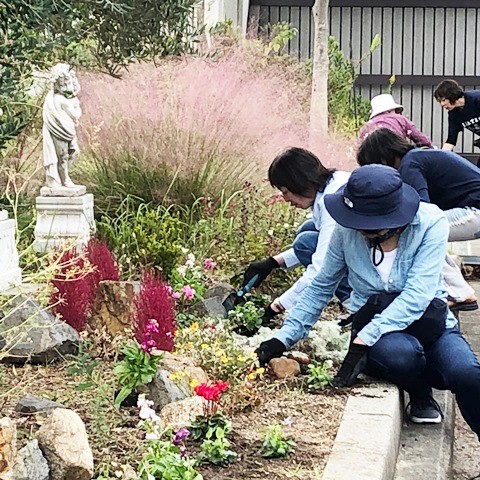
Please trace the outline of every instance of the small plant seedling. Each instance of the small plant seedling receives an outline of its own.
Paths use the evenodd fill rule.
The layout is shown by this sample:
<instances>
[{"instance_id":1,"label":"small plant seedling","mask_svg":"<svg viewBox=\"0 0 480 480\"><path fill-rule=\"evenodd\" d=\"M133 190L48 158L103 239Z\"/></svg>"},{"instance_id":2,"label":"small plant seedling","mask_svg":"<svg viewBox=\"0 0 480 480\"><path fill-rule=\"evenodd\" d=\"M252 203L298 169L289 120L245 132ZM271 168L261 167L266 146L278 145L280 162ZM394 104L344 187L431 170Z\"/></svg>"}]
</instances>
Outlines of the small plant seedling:
<instances>
[{"instance_id":1,"label":"small plant seedling","mask_svg":"<svg viewBox=\"0 0 480 480\"><path fill-rule=\"evenodd\" d=\"M328 371L329 366L327 362L321 363L312 363L308 365L308 376L307 380L308 384L308 389L313 391L317 391L322 390L331 382L331 377Z\"/></svg>"},{"instance_id":2,"label":"small plant seedling","mask_svg":"<svg viewBox=\"0 0 480 480\"><path fill-rule=\"evenodd\" d=\"M289 456L293 451L293 447L296 445L294 441L290 439L284 439L284 434L282 426L276 423L269 426L264 432L265 436L260 452L261 455L266 458L283 458Z\"/></svg>"}]
</instances>

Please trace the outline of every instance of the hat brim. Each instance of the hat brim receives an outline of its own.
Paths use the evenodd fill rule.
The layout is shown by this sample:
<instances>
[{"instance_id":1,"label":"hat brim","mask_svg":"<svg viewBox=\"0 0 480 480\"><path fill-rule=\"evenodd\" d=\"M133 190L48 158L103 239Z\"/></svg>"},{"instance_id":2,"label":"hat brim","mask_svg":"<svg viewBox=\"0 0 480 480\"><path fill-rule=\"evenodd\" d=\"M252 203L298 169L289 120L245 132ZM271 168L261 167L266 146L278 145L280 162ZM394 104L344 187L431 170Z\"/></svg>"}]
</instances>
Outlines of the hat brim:
<instances>
[{"instance_id":1,"label":"hat brim","mask_svg":"<svg viewBox=\"0 0 480 480\"><path fill-rule=\"evenodd\" d=\"M379 107L378 107L372 111L369 118L371 119L376 116L382 113L384 113L391 110L396 110L401 108L402 112L405 108L401 105L395 103L390 105Z\"/></svg>"},{"instance_id":2,"label":"hat brim","mask_svg":"<svg viewBox=\"0 0 480 480\"><path fill-rule=\"evenodd\" d=\"M343 194L345 186L339 189L336 193L325 195L324 200L326 209L335 221L344 227L359 230L375 230L397 228L409 224L415 216L418 210L420 202L419 196L415 189L404 183L402 186L402 196L398 206L394 211L389 213L376 215L367 215L359 213L345 203Z\"/></svg>"}]
</instances>

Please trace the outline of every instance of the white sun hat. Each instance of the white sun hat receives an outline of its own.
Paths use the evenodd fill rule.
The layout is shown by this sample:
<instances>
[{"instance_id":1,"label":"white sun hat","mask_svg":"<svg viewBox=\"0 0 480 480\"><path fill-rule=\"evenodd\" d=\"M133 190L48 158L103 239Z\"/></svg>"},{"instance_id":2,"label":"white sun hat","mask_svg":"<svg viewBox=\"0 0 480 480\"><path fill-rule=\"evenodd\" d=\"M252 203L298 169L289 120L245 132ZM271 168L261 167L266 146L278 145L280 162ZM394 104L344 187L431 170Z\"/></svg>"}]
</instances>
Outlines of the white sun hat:
<instances>
[{"instance_id":1,"label":"white sun hat","mask_svg":"<svg viewBox=\"0 0 480 480\"><path fill-rule=\"evenodd\" d=\"M403 110L403 106L395 102L391 94L381 94L376 96L371 99L371 105L372 109L371 112L370 119L382 113L386 112L390 110L401 109Z\"/></svg>"}]
</instances>

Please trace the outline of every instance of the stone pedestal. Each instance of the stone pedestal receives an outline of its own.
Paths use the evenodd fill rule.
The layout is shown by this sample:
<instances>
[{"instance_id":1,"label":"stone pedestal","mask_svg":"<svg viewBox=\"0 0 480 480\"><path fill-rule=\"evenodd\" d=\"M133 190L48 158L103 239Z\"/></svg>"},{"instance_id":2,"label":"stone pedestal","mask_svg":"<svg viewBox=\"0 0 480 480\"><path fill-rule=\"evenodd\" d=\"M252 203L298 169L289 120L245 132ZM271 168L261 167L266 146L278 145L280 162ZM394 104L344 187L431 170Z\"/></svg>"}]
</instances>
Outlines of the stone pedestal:
<instances>
[{"instance_id":1,"label":"stone pedestal","mask_svg":"<svg viewBox=\"0 0 480 480\"><path fill-rule=\"evenodd\" d=\"M19 259L15 241L15 224L13 219L9 219L6 211L0 209L0 291L7 289L13 285L17 285L21 283L21 271L19 267Z\"/></svg>"},{"instance_id":2,"label":"stone pedestal","mask_svg":"<svg viewBox=\"0 0 480 480\"><path fill-rule=\"evenodd\" d=\"M94 204L93 194L85 194L78 196L40 196L36 198L37 221L35 228L35 234L34 249L39 252L44 252L52 250L66 244L81 246L86 245L90 238L90 233L95 230L93 206Z\"/></svg>"}]
</instances>

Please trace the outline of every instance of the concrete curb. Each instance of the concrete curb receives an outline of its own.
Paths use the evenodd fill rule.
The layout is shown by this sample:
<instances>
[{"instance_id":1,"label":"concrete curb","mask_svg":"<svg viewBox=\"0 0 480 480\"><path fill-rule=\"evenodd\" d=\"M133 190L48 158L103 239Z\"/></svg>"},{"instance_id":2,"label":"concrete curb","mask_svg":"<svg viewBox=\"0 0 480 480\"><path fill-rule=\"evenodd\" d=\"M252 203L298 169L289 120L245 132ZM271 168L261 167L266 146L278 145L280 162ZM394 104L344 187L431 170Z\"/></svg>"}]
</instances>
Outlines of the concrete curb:
<instances>
[{"instance_id":1,"label":"concrete curb","mask_svg":"<svg viewBox=\"0 0 480 480\"><path fill-rule=\"evenodd\" d=\"M392 480L395 472L403 415L398 388L390 384L376 383L371 385L354 389L347 402L341 423L330 456L323 474L323 480Z\"/></svg>"}]
</instances>

